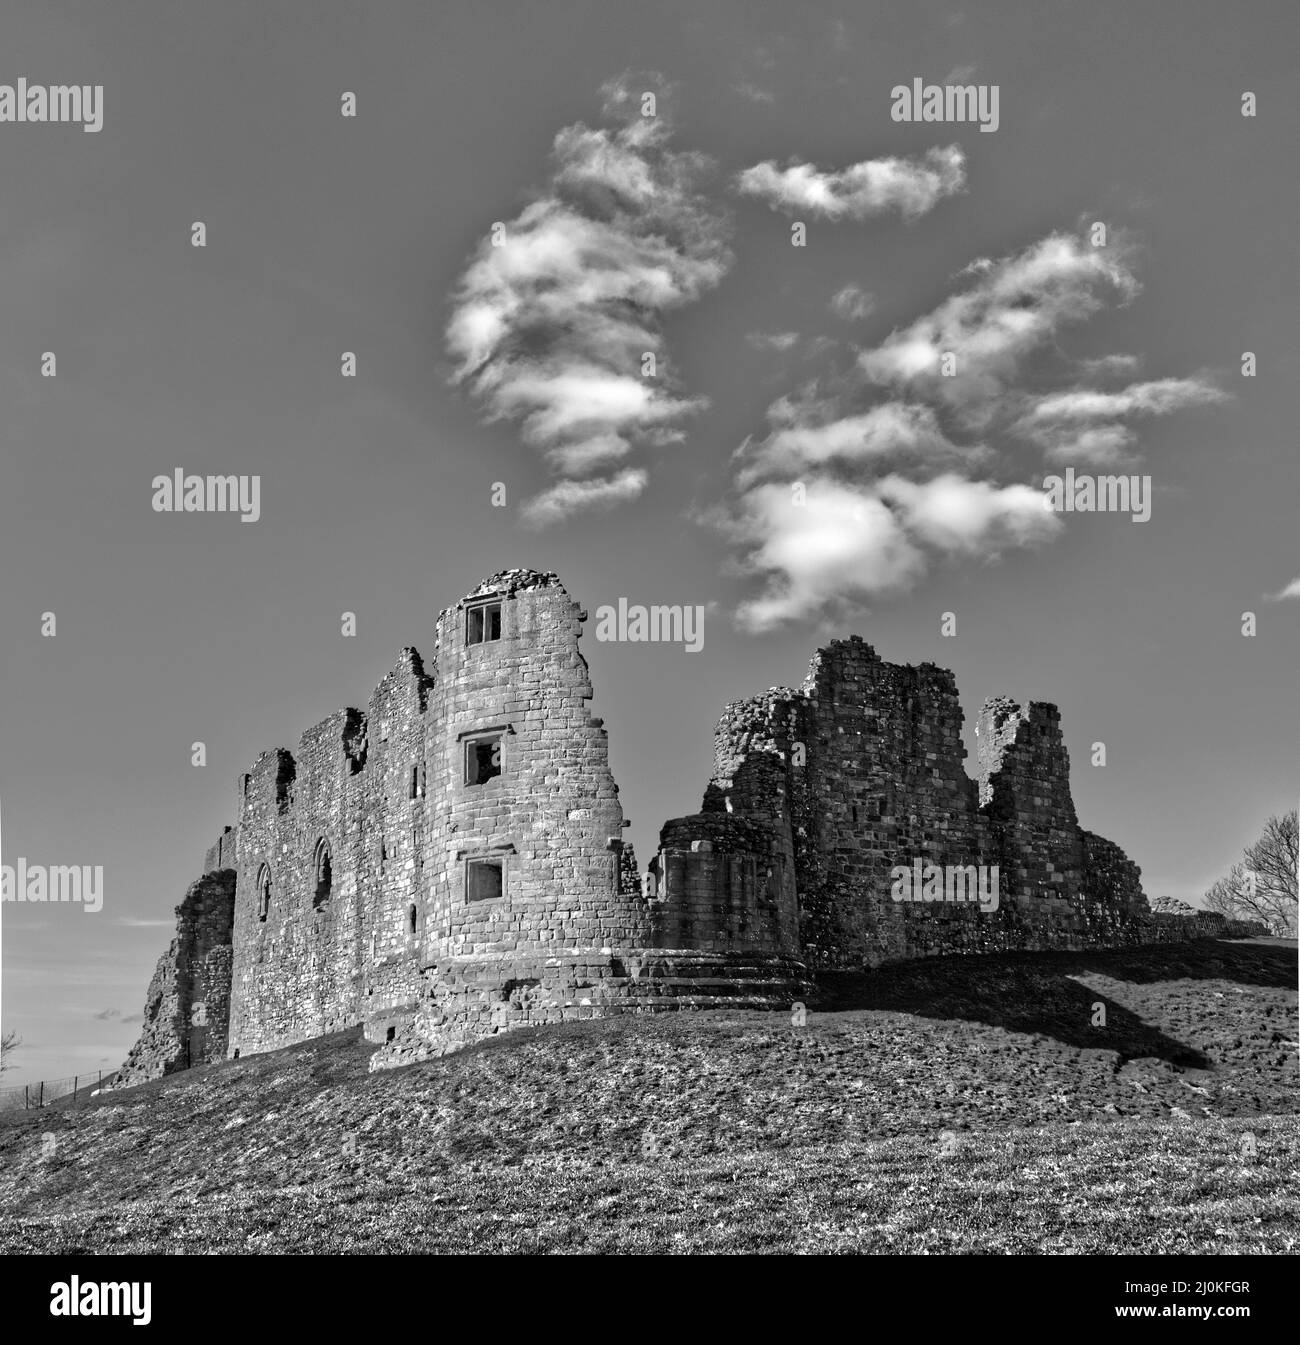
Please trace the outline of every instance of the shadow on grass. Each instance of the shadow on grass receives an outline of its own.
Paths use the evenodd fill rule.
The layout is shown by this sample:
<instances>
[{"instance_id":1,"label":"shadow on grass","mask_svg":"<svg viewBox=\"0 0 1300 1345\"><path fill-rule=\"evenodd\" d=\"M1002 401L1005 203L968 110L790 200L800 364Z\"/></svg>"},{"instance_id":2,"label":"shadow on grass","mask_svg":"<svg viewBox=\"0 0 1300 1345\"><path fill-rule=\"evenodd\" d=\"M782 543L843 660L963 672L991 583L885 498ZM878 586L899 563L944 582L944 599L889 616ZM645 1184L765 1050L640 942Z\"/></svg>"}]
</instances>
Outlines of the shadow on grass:
<instances>
[{"instance_id":1,"label":"shadow on grass","mask_svg":"<svg viewBox=\"0 0 1300 1345\"><path fill-rule=\"evenodd\" d=\"M1073 978L1090 973L1125 982L1147 984L1185 979L1231 981L1257 986L1292 987L1296 979L1296 946L1206 940L1114 951L1011 954L974 957L951 957L885 967L869 972L827 972L820 977L818 1008L830 1011L869 1009L905 1012L932 1019L964 1019L1022 1033L1040 1033L1077 1048L1098 1048L1117 1051L1122 1060L1156 1056L1188 1070L1211 1067L1205 1055L1155 1028L1129 1010ZM1105 1027L1093 1026L1095 1004L1105 1005Z\"/></svg>"}]
</instances>

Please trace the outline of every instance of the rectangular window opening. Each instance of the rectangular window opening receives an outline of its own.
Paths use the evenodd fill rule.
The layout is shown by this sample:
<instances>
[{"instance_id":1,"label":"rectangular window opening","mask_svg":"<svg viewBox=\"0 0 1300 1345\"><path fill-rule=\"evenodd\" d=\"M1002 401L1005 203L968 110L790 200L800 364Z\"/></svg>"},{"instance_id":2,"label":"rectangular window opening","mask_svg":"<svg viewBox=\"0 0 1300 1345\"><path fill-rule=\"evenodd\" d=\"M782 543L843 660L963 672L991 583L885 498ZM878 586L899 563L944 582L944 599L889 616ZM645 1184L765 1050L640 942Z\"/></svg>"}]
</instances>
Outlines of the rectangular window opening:
<instances>
[{"instance_id":1,"label":"rectangular window opening","mask_svg":"<svg viewBox=\"0 0 1300 1345\"><path fill-rule=\"evenodd\" d=\"M466 884L467 900L471 902L497 899L503 895L504 881L504 859L500 858L469 859L466 866Z\"/></svg>"},{"instance_id":2,"label":"rectangular window opening","mask_svg":"<svg viewBox=\"0 0 1300 1345\"><path fill-rule=\"evenodd\" d=\"M501 624L502 606L500 602L476 605L467 610L467 644L475 644L499 640L501 636Z\"/></svg>"},{"instance_id":3,"label":"rectangular window opening","mask_svg":"<svg viewBox=\"0 0 1300 1345\"><path fill-rule=\"evenodd\" d=\"M465 784L470 785L481 784L501 774L502 734L494 734L468 739L465 744Z\"/></svg>"}]
</instances>

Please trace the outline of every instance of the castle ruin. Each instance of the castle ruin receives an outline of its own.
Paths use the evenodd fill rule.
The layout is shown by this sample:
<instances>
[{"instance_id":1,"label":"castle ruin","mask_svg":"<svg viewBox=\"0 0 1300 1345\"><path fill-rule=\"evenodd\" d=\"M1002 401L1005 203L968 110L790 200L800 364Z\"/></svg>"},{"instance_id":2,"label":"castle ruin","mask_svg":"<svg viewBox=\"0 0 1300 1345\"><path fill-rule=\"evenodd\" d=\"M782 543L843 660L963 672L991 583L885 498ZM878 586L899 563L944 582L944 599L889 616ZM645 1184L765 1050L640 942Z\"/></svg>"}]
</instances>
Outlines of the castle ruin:
<instances>
[{"instance_id":1,"label":"castle ruin","mask_svg":"<svg viewBox=\"0 0 1300 1345\"><path fill-rule=\"evenodd\" d=\"M1068 759L1055 706L993 698L978 718L978 780L965 774L961 707L952 673L932 665L890 665L857 636L818 651L801 688L777 688L727 707L716 730L714 771L698 813L668 821L644 876L623 836L626 825L578 636L586 616L552 573L513 569L495 575L438 617L430 661L407 647L362 709L345 708L303 733L297 752L265 751L238 783L238 822L222 834L178 911L178 933L150 984L143 1031L117 1080L118 1087L201 1063L279 1048L359 1024L379 1047L372 1068L441 1054L504 1030L610 1013L716 1007L786 1008L813 993L817 974L939 954L1118 946L1215 932L1204 919L1151 914L1136 868L1116 845L1079 827L1070 795ZM933 895L898 901L895 874L931 868L997 872L997 909Z\"/></svg>"}]
</instances>

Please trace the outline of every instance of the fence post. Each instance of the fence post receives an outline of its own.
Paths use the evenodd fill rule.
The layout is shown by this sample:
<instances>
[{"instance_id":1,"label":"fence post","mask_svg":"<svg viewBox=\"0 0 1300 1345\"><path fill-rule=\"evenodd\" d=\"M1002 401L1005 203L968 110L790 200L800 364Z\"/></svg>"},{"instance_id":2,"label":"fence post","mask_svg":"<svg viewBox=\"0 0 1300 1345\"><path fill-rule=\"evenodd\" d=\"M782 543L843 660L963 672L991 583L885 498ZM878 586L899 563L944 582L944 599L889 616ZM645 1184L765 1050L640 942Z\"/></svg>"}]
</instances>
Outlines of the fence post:
<instances>
[{"instance_id":1,"label":"fence post","mask_svg":"<svg viewBox=\"0 0 1300 1345\"><path fill-rule=\"evenodd\" d=\"M30 1109L29 1104L29 1093L28 1086L24 1084L24 1110Z\"/></svg>"},{"instance_id":2,"label":"fence post","mask_svg":"<svg viewBox=\"0 0 1300 1345\"><path fill-rule=\"evenodd\" d=\"M79 1075L74 1077L73 1104L75 1105L79 1079Z\"/></svg>"},{"instance_id":3,"label":"fence post","mask_svg":"<svg viewBox=\"0 0 1300 1345\"><path fill-rule=\"evenodd\" d=\"M43 1096L44 1080L39 1081L39 1087L38 1108L43 1107Z\"/></svg>"}]
</instances>

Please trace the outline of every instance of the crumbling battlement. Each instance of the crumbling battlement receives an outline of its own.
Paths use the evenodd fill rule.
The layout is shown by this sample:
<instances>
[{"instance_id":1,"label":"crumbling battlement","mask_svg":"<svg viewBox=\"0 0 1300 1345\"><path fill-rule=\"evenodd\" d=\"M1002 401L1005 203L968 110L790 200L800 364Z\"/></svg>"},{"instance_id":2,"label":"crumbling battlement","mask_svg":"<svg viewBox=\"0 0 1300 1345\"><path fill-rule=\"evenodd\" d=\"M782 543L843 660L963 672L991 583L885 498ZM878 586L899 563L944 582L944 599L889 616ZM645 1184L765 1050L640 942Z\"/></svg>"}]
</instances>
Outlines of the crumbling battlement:
<instances>
[{"instance_id":1,"label":"crumbling battlement","mask_svg":"<svg viewBox=\"0 0 1300 1345\"><path fill-rule=\"evenodd\" d=\"M987 701L978 720L979 780L966 776L962 712L952 672L930 665L889 665L857 636L817 651L800 689L778 688L726 707L716 734L714 777L706 790L704 808L762 823L771 830L773 848L790 854L802 953L810 968L861 967L932 954L1088 946L1141 940L1146 907L1137 870L1117 848L1079 829L1070 792L1068 760L1056 707L1041 702L1022 707L1003 696ZM998 870L998 909L986 911L973 901L895 901L896 874L919 870Z\"/></svg>"},{"instance_id":2,"label":"crumbling battlement","mask_svg":"<svg viewBox=\"0 0 1300 1345\"><path fill-rule=\"evenodd\" d=\"M231 969L231 939L237 874L231 869L223 868L208 872L190 886L181 904L175 908L178 932L160 959L147 991L141 1033L111 1086L122 1087L225 1058L227 1049ZM210 860L220 860L223 852L221 840L208 853Z\"/></svg>"},{"instance_id":3,"label":"crumbling battlement","mask_svg":"<svg viewBox=\"0 0 1300 1345\"><path fill-rule=\"evenodd\" d=\"M1069 763L1055 706L992 698L977 719L978 778L966 775L963 714L951 671L887 663L859 637L835 641L813 656L806 680L728 704L716 728L714 769L699 812L666 822L643 881L624 835L626 825L579 640L586 615L550 571L500 571L437 617L429 660L407 646L362 708L343 708L303 733L296 748L264 751L237 784L238 821L207 854L207 872L178 909L178 936L151 983L146 1028L124 1068L127 1079L154 1077L193 1059L265 1051L359 1023L380 1046L371 1067L385 1067L456 1049L492 1033L602 1014L729 1005L784 1008L810 991L809 969L855 968L937 954L1113 946L1235 930L1198 917L1150 914L1136 867L1116 845L1079 827L1070 791ZM202 1001L208 1017L202 1038L194 1037L190 1008Z\"/></svg>"}]
</instances>

